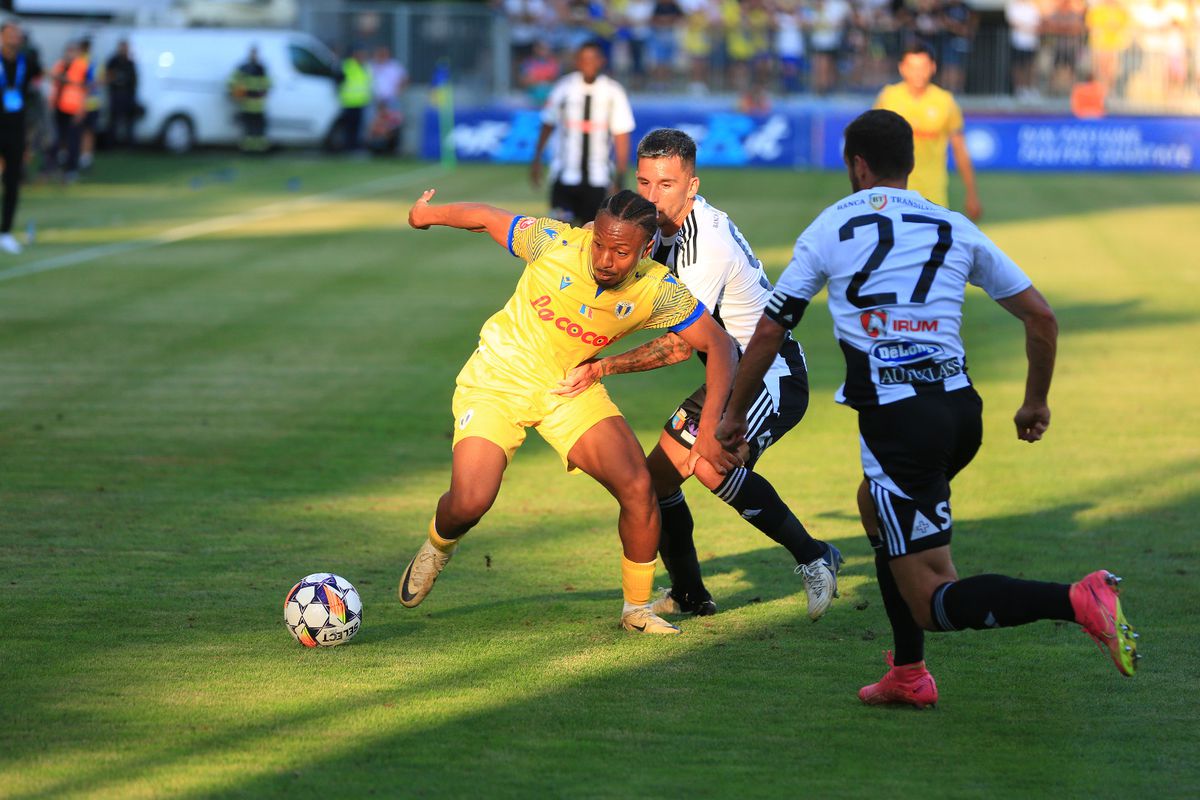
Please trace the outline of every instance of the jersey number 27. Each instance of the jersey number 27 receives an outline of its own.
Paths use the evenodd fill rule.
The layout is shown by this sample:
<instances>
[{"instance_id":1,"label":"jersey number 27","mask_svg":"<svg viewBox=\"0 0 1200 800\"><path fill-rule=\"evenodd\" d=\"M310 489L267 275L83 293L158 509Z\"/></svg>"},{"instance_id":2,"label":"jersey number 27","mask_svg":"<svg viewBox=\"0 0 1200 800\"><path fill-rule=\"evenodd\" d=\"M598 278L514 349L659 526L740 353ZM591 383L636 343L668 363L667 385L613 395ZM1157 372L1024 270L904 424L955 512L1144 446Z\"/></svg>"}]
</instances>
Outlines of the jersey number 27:
<instances>
[{"instance_id":1,"label":"jersey number 27","mask_svg":"<svg viewBox=\"0 0 1200 800\"><path fill-rule=\"evenodd\" d=\"M852 276L846 291L847 300L860 309L895 304L899 301L895 292L886 292L862 295L861 291L871 272L880 266L894 245L894 228L891 218L878 214L866 214L849 219L839 230L839 241L846 241L854 238L856 229L873 224L877 228L878 241L863 267ZM937 227L938 237L913 289L909 303L924 303L934 279L936 271L943 263L953 241L950 222L919 214L903 214L900 219L907 223L933 225Z\"/></svg>"}]
</instances>

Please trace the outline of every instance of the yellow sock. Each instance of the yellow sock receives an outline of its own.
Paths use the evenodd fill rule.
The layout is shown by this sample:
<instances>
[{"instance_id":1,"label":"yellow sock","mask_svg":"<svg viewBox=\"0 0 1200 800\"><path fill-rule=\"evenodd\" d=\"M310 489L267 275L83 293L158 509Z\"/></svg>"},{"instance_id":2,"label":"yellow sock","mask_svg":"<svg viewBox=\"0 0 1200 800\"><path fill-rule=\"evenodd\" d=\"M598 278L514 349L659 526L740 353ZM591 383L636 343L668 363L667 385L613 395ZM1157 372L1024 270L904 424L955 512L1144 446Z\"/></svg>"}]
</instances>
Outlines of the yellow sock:
<instances>
[{"instance_id":1,"label":"yellow sock","mask_svg":"<svg viewBox=\"0 0 1200 800\"><path fill-rule=\"evenodd\" d=\"M653 582L656 566L656 560L646 563L633 562L622 555L621 565L622 569L622 585L624 600L627 604L641 606L648 604L651 598Z\"/></svg>"},{"instance_id":2,"label":"yellow sock","mask_svg":"<svg viewBox=\"0 0 1200 800\"><path fill-rule=\"evenodd\" d=\"M458 539L445 539L440 536L436 529L436 517L429 523L429 539L432 545L443 553L452 553L456 548L458 544Z\"/></svg>"}]
</instances>

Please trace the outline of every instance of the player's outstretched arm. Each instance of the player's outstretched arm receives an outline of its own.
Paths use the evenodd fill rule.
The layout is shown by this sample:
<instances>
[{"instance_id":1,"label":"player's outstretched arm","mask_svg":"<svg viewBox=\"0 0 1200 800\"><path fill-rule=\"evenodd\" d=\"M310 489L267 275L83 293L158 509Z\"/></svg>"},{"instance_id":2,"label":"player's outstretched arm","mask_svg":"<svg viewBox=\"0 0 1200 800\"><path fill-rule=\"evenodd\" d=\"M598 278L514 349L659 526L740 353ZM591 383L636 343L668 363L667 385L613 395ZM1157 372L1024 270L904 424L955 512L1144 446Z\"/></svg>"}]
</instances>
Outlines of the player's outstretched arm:
<instances>
[{"instance_id":1,"label":"player's outstretched arm","mask_svg":"<svg viewBox=\"0 0 1200 800\"><path fill-rule=\"evenodd\" d=\"M737 363L737 350L735 342L706 310L693 324L677 332L690 347L706 354L706 379L707 395L701 414L697 436L689 457L688 466L693 470L697 460L703 458L711 464L720 475L740 465L741 461L733 452L726 450L716 438L717 429L724 409L724 401L729 395Z\"/></svg>"},{"instance_id":2,"label":"player's outstretched arm","mask_svg":"<svg viewBox=\"0 0 1200 800\"><path fill-rule=\"evenodd\" d=\"M476 232L485 232L502 247L508 248L508 234L511 228L513 219L519 214L482 203L462 202L435 206L430 203L437 190L428 188L410 209L408 220L411 227L421 230L434 226L443 226Z\"/></svg>"},{"instance_id":3,"label":"player's outstretched arm","mask_svg":"<svg viewBox=\"0 0 1200 800\"><path fill-rule=\"evenodd\" d=\"M723 446L736 449L743 443L747 428L746 415L752 402L759 393L764 376L772 363L787 334L787 330L764 314L760 319L755 331L741 359L724 417L719 426L717 435Z\"/></svg>"},{"instance_id":4,"label":"player's outstretched arm","mask_svg":"<svg viewBox=\"0 0 1200 800\"><path fill-rule=\"evenodd\" d=\"M1032 286L1015 295L998 300L999 304L1023 322L1026 334L1026 351L1028 366L1024 403L1013 416L1018 438L1028 442L1036 442L1042 438L1050 422L1050 410L1048 406L1048 394L1055 365L1058 328L1056 317L1048 303L1036 288Z\"/></svg>"},{"instance_id":5,"label":"player's outstretched arm","mask_svg":"<svg viewBox=\"0 0 1200 800\"><path fill-rule=\"evenodd\" d=\"M691 356L693 349L679 334L670 332L664 335L618 355L591 360L573 368L559 384L560 388L552 390L552 394L574 397L605 376L653 370L685 361Z\"/></svg>"}]
</instances>

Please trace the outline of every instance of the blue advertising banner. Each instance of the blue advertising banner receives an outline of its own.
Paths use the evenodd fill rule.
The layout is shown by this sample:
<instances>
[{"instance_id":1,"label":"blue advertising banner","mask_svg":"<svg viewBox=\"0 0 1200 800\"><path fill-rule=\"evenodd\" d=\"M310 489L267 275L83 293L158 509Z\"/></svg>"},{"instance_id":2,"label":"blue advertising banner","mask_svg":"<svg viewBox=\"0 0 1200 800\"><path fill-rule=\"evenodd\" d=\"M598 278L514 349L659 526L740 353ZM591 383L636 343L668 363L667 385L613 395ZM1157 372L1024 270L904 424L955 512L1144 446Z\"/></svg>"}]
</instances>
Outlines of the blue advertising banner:
<instances>
[{"instance_id":1,"label":"blue advertising banner","mask_svg":"<svg viewBox=\"0 0 1200 800\"><path fill-rule=\"evenodd\" d=\"M811 118L791 113L774 113L760 116L718 111L634 108L638 126L633 135L634 143L650 130L662 127L680 128L690 134L699 144L698 162L705 166L769 166L790 168L812 166ZM527 162L532 158L541 124L538 111L498 107L458 110L452 136L458 160L509 163ZM429 160L440 156L437 113L426 113L422 155Z\"/></svg>"},{"instance_id":2,"label":"blue advertising banner","mask_svg":"<svg viewBox=\"0 0 1200 800\"><path fill-rule=\"evenodd\" d=\"M1117 118L1089 120L1050 116L1034 117L967 116L966 141L976 169L1083 171L1200 171L1200 118ZM807 107L754 115L682 106L674 108L634 105L638 124L633 141L656 127L675 127L686 131L698 141L701 166L752 166L794 168L841 168L841 133L855 112ZM457 111L452 138L459 160L522 163L531 159L541 125L538 111L493 107ZM440 157L437 114L432 111L426 114L423 156L431 160Z\"/></svg>"}]
</instances>

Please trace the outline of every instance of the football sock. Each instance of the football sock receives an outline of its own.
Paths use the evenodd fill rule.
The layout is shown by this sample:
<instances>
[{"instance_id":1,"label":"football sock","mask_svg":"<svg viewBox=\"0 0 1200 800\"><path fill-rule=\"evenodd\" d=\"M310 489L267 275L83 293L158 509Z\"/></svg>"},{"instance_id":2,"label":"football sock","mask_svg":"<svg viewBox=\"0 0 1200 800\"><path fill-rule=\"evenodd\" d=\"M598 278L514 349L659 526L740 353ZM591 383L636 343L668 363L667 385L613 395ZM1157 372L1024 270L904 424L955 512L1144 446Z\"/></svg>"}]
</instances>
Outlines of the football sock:
<instances>
[{"instance_id":1,"label":"football sock","mask_svg":"<svg viewBox=\"0 0 1200 800\"><path fill-rule=\"evenodd\" d=\"M625 610L647 605L650 600L656 565L655 561L644 563L634 562L623 556L621 561L622 585L625 606Z\"/></svg>"},{"instance_id":2,"label":"football sock","mask_svg":"<svg viewBox=\"0 0 1200 800\"><path fill-rule=\"evenodd\" d=\"M708 598L708 593L704 586L693 538L694 522L683 492L680 488L673 495L658 499L661 521L661 532L659 550L671 580L673 596L677 599Z\"/></svg>"},{"instance_id":3,"label":"football sock","mask_svg":"<svg viewBox=\"0 0 1200 800\"><path fill-rule=\"evenodd\" d=\"M429 541L435 548L444 553L453 553L459 543L459 539L445 539L438 534L436 527L436 517L429 523Z\"/></svg>"},{"instance_id":4,"label":"football sock","mask_svg":"<svg viewBox=\"0 0 1200 800\"><path fill-rule=\"evenodd\" d=\"M826 551L826 545L812 537L780 497L769 481L742 466L729 472L713 492L719 498L735 509L745 519L764 534L786 548L799 564L807 564L821 557Z\"/></svg>"},{"instance_id":5,"label":"football sock","mask_svg":"<svg viewBox=\"0 0 1200 800\"><path fill-rule=\"evenodd\" d=\"M892 627L894 643L894 665L899 666L921 662L924 658L924 631L913 618L907 604L903 598L890 568L888 556L881 544L875 547L875 561L877 577L885 609Z\"/></svg>"},{"instance_id":6,"label":"football sock","mask_svg":"<svg viewBox=\"0 0 1200 800\"><path fill-rule=\"evenodd\" d=\"M1074 621L1075 617L1069 596L1070 585L1024 580L993 574L984 574L941 585L933 594L931 604L933 621L942 631L951 631L965 628L980 629L1017 626L1043 619L1054 619Z\"/></svg>"}]
</instances>

